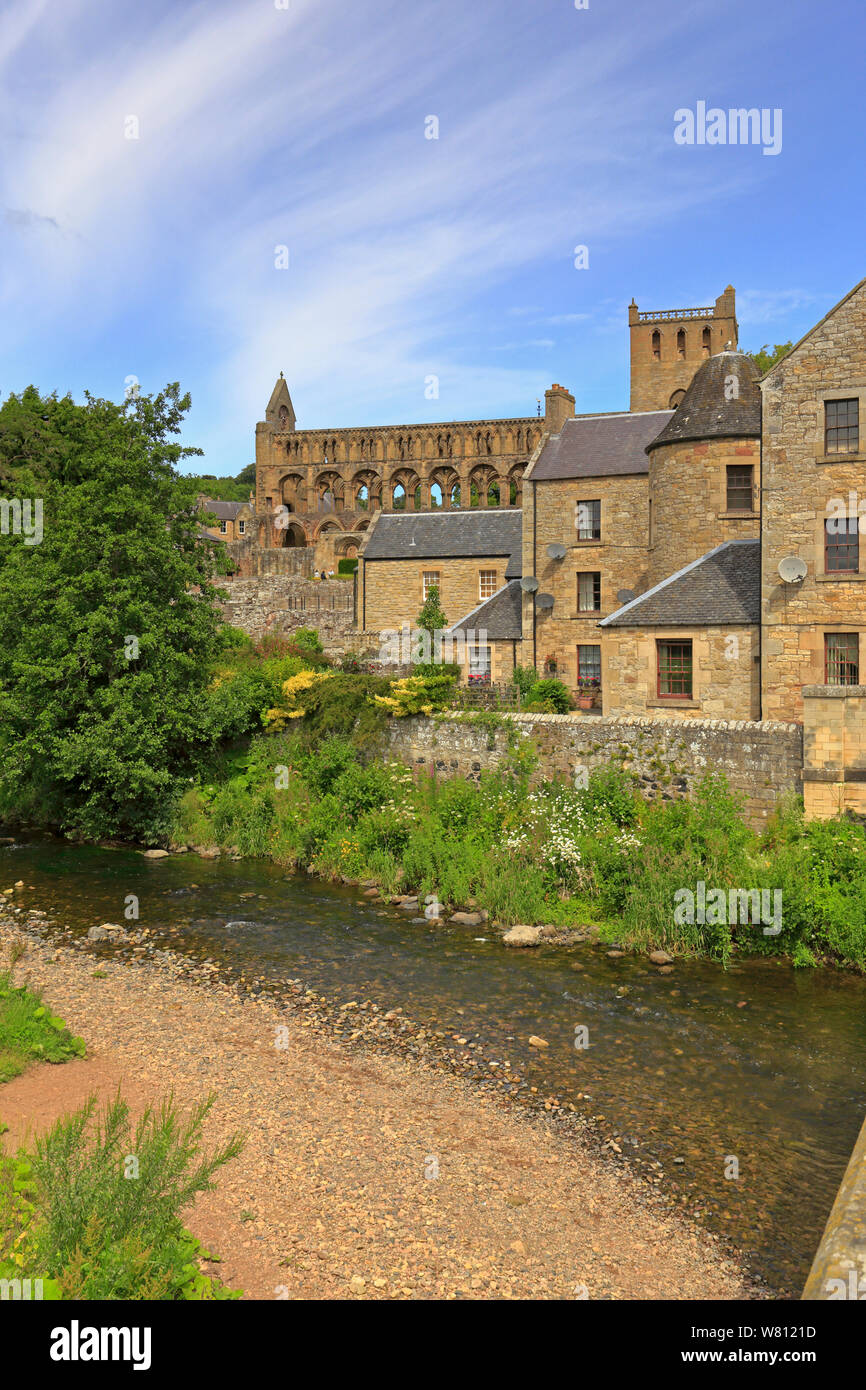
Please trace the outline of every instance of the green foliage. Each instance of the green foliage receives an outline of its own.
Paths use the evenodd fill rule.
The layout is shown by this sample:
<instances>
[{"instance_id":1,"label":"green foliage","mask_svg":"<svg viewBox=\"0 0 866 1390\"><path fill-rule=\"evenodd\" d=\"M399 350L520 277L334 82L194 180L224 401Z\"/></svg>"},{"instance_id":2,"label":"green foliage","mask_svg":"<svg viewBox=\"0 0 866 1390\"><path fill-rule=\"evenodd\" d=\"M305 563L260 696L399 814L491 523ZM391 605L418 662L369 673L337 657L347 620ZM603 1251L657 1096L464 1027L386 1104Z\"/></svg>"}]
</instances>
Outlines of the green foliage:
<instances>
[{"instance_id":1,"label":"green foliage","mask_svg":"<svg viewBox=\"0 0 866 1390\"><path fill-rule=\"evenodd\" d=\"M441 607L439 589L437 585L432 585L429 590L416 619L417 627L429 633L432 641L434 632L446 628L448 624L447 619Z\"/></svg>"},{"instance_id":2,"label":"green foliage","mask_svg":"<svg viewBox=\"0 0 866 1390\"><path fill-rule=\"evenodd\" d=\"M769 344L765 344L759 349L747 354L755 364L760 374L764 375L778 361L789 352L793 345L793 340L781 344L777 344L771 348Z\"/></svg>"},{"instance_id":3,"label":"green foliage","mask_svg":"<svg viewBox=\"0 0 866 1390\"><path fill-rule=\"evenodd\" d=\"M450 704L456 682L454 675L443 673L441 667L436 667L433 675L414 675L390 682L390 693L375 695L376 702L391 714L402 717L419 714L429 715L447 708Z\"/></svg>"},{"instance_id":4,"label":"green foliage","mask_svg":"<svg viewBox=\"0 0 866 1390\"><path fill-rule=\"evenodd\" d=\"M70 1032L63 1019L51 1013L42 1002L40 993L32 990L26 985L14 986L12 970L0 971L0 1084L19 1074L33 1061L40 1060L57 1063L85 1053L84 1041Z\"/></svg>"},{"instance_id":5,"label":"green foliage","mask_svg":"<svg viewBox=\"0 0 866 1390\"><path fill-rule=\"evenodd\" d=\"M296 646L310 652L320 653L324 650L317 630L310 627L301 627L294 632L292 640Z\"/></svg>"},{"instance_id":6,"label":"green foliage","mask_svg":"<svg viewBox=\"0 0 866 1390\"><path fill-rule=\"evenodd\" d=\"M201 1150L202 1126L214 1100L210 1096L183 1119L171 1096L156 1109L149 1106L133 1127L126 1102L119 1095L96 1117L94 1096L75 1113L60 1120L36 1144L34 1153L0 1163L0 1262L10 1262L18 1277L51 1277L64 1299L202 1299L239 1297L201 1273L198 1261L204 1255L198 1242L182 1226L179 1215L200 1192L212 1189L215 1172L240 1153L244 1142L237 1134L208 1155Z\"/></svg>"},{"instance_id":7,"label":"green foliage","mask_svg":"<svg viewBox=\"0 0 866 1390\"><path fill-rule=\"evenodd\" d=\"M563 682L553 678L547 678L534 681L528 690L526 709L536 709L548 712L564 713L568 711L571 705L571 699L569 691Z\"/></svg>"},{"instance_id":8,"label":"green foliage","mask_svg":"<svg viewBox=\"0 0 866 1390\"><path fill-rule=\"evenodd\" d=\"M0 406L0 485L7 495L40 496L44 507L42 543L26 546L21 535L0 535L0 814L97 836L123 835L153 839L164 835L182 786L208 741L200 719L211 661L219 649L221 623L215 601L216 548L200 542L194 490L175 470L180 459L193 452L173 442L190 402L174 383L155 396L133 398L119 405L87 395L84 406L29 389Z\"/></svg>"},{"instance_id":9,"label":"green foliage","mask_svg":"<svg viewBox=\"0 0 866 1390\"><path fill-rule=\"evenodd\" d=\"M531 689L538 681L538 674L535 667L516 664L513 673L513 684L518 688L522 701L525 702Z\"/></svg>"},{"instance_id":10,"label":"green foliage","mask_svg":"<svg viewBox=\"0 0 866 1390\"><path fill-rule=\"evenodd\" d=\"M350 576L357 572L358 566L358 557L343 557L338 560L337 574Z\"/></svg>"}]
</instances>

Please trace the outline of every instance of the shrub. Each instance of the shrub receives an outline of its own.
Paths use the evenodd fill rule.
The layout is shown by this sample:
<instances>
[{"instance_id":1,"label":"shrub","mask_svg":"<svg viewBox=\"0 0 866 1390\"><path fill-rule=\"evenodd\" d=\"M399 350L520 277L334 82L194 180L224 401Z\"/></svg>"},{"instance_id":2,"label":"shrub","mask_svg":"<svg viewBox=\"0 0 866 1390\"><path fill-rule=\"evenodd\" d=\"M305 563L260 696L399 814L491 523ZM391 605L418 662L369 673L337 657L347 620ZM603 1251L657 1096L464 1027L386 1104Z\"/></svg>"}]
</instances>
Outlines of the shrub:
<instances>
[{"instance_id":1,"label":"shrub","mask_svg":"<svg viewBox=\"0 0 866 1390\"><path fill-rule=\"evenodd\" d=\"M214 1173L242 1151L243 1140L238 1133L208 1155L201 1151L202 1126L214 1100L209 1096L183 1120L171 1096L155 1110L149 1106L133 1129L126 1102L119 1095L95 1118L95 1097L91 1097L77 1112L60 1120L38 1141L31 1161L19 1160L17 1188L26 1188L28 1201L17 1208L19 1230L7 1233L23 1262L19 1273L56 1278L65 1297L91 1299L158 1299L236 1297L199 1273L197 1258L201 1248L180 1223L179 1215L199 1192L212 1189ZM130 1177L130 1158L137 1164Z\"/></svg>"},{"instance_id":2,"label":"shrub","mask_svg":"<svg viewBox=\"0 0 866 1390\"><path fill-rule=\"evenodd\" d=\"M308 627L303 627L296 630L293 636L293 641L294 645L306 650L317 653L322 653L323 649L319 635L316 629Z\"/></svg>"},{"instance_id":3,"label":"shrub","mask_svg":"<svg viewBox=\"0 0 866 1390\"><path fill-rule=\"evenodd\" d=\"M558 679L547 678L534 681L527 693L527 700L530 705L550 706L551 712L563 713L567 712L572 704L569 689Z\"/></svg>"},{"instance_id":4,"label":"shrub","mask_svg":"<svg viewBox=\"0 0 866 1390\"><path fill-rule=\"evenodd\" d=\"M526 700L531 689L538 681L538 675L535 667L515 665L513 675L513 683L519 690L522 702Z\"/></svg>"}]
</instances>

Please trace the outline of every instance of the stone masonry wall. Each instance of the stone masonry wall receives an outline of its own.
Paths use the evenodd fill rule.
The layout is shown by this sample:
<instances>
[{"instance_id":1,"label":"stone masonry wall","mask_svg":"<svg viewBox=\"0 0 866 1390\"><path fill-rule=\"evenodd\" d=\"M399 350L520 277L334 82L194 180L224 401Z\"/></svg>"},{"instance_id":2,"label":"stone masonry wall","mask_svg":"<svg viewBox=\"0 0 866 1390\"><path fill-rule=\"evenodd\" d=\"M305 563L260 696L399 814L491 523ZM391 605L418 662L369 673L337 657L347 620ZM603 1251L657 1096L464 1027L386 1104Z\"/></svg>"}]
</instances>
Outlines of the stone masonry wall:
<instances>
[{"instance_id":1,"label":"stone masonry wall","mask_svg":"<svg viewBox=\"0 0 866 1390\"><path fill-rule=\"evenodd\" d=\"M866 686L816 686L803 688L804 724L804 803L806 819L828 819L845 812L866 816Z\"/></svg>"},{"instance_id":2,"label":"stone masonry wall","mask_svg":"<svg viewBox=\"0 0 866 1390\"><path fill-rule=\"evenodd\" d=\"M352 634L354 619L352 580L310 580L301 576L281 575L264 577L242 578L221 582L231 597L221 607L225 620L257 639L269 634L289 636L300 627L316 627L326 649L344 649L344 637Z\"/></svg>"},{"instance_id":3,"label":"stone masonry wall","mask_svg":"<svg viewBox=\"0 0 866 1390\"><path fill-rule=\"evenodd\" d=\"M670 799L688 794L706 770L724 772L733 790L745 796L747 819L761 829L782 793L801 790L802 758L802 730L799 725L758 722L692 721L687 725L667 719L601 718L537 714L503 716L513 721L522 737L531 739L540 754L536 777L541 780L560 773L572 781L581 768L591 771L613 762L637 774L646 795ZM498 768L509 754L505 729L489 730L470 716L451 715L446 719L416 717L391 721L387 734L387 753L392 759L442 775L476 780L481 772Z\"/></svg>"},{"instance_id":4,"label":"stone masonry wall","mask_svg":"<svg viewBox=\"0 0 866 1390\"><path fill-rule=\"evenodd\" d=\"M762 644L764 712L777 719L803 719L803 687L825 682L825 635L835 632L856 635L861 679L866 652L866 521L859 519L859 558L854 573L828 572L825 559L824 524L843 504L850 520L866 516L866 282L845 298L763 381L763 463L764 483L762 608L763 626ZM846 454L825 452L825 414L827 402L841 399L859 402L860 437L858 450ZM807 574L800 584L783 583L777 570L780 560L796 555L805 563Z\"/></svg>"}]
</instances>

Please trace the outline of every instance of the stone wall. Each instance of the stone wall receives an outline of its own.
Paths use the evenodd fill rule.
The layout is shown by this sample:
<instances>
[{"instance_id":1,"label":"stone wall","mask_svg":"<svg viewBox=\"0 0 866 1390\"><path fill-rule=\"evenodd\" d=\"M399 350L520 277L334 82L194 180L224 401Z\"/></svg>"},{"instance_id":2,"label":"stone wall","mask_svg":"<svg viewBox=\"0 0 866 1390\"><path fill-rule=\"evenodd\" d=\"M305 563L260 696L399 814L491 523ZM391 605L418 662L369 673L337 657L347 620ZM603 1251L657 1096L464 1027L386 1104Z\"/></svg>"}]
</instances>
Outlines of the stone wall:
<instances>
[{"instance_id":1,"label":"stone wall","mask_svg":"<svg viewBox=\"0 0 866 1390\"><path fill-rule=\"evenodd\" d=\"M757 538L761 529L757 508L760 496L760 439L731 438L706 441L671 441L650 450L649 495L652 506L651 514L648 587L652 587L725 541ZM727 508L727 466L751 467L753 471L753 510L749 513L729 512Z\"/></svg>"},{"instance_id":2,"label":"stone wall","mask_svg":"<svg viewBox=\"0 0 866 1390\"><path fill-rule=\"evenodd\" d=\"M457 622L481 604L480 575L483 570L494 574L493 593L504 585L509 556L427 559L369 560L361 559L359 581L359 620L369 631L398 630L404 622L414 623L423 603L422 582L424 573L438 574L440 604L450 625Z\"/></svg>"},{"instance_id":3,"label":"stone wall","mask_svg":"<svg viewBox=\"0 0 866 1390\"><path fill-rule=\"evenodd\" d=\"M626 589L639 593L647 587L647 540L648 484L646 474L626 476L527 481L524 500L523 574L537 577L540 591L554 595L553 609L538 609L531 595L524 595L522 653L517 659L541 670L548 657L556 658L558 677L571 687L577 686L579 645L601 646L600 620L621 606L616 594ZM581 542L577 532L577 504L595 500L601 503L601 540ZM584 613L578 611L578 574L600 574L600 609ZM546 555L551 542L567 546L566 558L557 561Z\"/></svg>"},{"instance_id":4,"label":"stone wall","mask_svg":"<svg viewBox=\"0 0 866 1390\"><path fill-rule=\"evenodd\" d=\"M648 710L675 711L683 718L691 720L734 720L746 713L753 719L760 713L760 668L757 658L758 626L731 626L726 627L690 628L612 628L604 631L602 689L604 713L612 715L643 715ZM658 640L693 642L692 699L670 699L658 697Z\"/></svg>"},{"instance_id":5,"label":"stone wall","mask_svg":"<svg viewBox=\"0 0 866 1390\"><path fill-rule=\"evenodd\" d=\"M806 686L802 691L804 712L804 804L806 819L828 819L844 812L866 815L866 686L822 686Z\"/></svg>"},{"instance_id":6,"label":"stone wall","mask_svg":"<svg viewBox=\"0 0 866 1390\"><path fill-rule=\"evenodd\" d=\"M688 793L707 770L723 772L734 790L745 796L748 821L761 829L782 793L801 790L802 754L802 727L764 722L693 721L686 725L674 720L514 714L502 717L514 722L522 737L531 739L540 754L536 777L541 780L560 773L572 781L582 768L589 772L612 761L636 773L646 794L671 799ZM509 752L505 729L489 730L470 716L451 715L446 719L416 717L391 721L387 734L389 757L415 767L433 769L438 775L477 779L480 773L501 766Z\"/></svg>"},{"instance_id":7,"label":"stone wall","mask_svg":"<svg viewBox=\"0 0 866 1390\"><path fill-rule=\"evenodd\" d=\"M220 581L231 597L221 607L225 620L257 639L269 634L289 636L300 627L312 627L317 629L326 650L354 650L354 643L346 644L346 638L354 635L353 581L349 580L313 581L297 575L278 575Z\"/></svg>"},{"instance_id":8,"label":"stone wall","mask_svg":"<svg viewBox=\"0 0 866 1390\"><path fill-rule=\"evenodd\" d=\"M863 534L866 522L859 521L859 565L854 573L826 572L824 545L824 523L844 506L850 521L866 513L866 281L830 312L762 381L763 469L764 476L762 610L764 627L762 641L764 712L776 719L803 719L803 687L826 681L824 654L826 634L854 634L857 639L861 680L866 652L866 552ZM860 439L856 452L827 454L825 450L825 412L827 402L842 399L859 401ZM780 560L797 555L807 566L802 583L784 583L777 570Z\"/></svg>"}]
</instances>

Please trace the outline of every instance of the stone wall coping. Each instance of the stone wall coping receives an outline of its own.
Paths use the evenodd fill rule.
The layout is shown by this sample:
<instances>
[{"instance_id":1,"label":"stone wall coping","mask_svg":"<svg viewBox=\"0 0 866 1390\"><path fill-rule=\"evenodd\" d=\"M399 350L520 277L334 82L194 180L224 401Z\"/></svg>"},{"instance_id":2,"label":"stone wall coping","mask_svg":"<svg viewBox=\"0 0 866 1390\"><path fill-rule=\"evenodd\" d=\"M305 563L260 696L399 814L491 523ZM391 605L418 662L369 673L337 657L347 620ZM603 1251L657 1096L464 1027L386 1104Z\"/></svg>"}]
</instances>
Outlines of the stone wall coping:
<instances>
[{"instance_id":1,"label":"stone wall coping","mask_svg":"<svg viewBox=\"0 0 866 1390\"><path fill-rule=\"evenodd\" d=\"M591 729L630 728L650 728L656 731L671 730L684 734L702 730L744 730L769 733L802 733L802 724L771 721L740 721L655 718L636 716L604 716L591 718ZM500 711L502 717L526 725L551 724L558 727L567 724L585 727L590 733L590 721L581 715L542 713L527 713L516 711ZM438 717L458 721L470 716L473 711L442 711ZM850 691L861 687L848 687Z\"/></svg>"},{"instance_id":2,"label":"stone wall coping","mask_svg":"<svg viewBox=\"0 0 866 1390\"><path fill-rule=\"evenodd\" d=\"M802 687L802 695L804 699L845 699L849 698L860 699L866 698L866 686L862 685L837 686L823 685L811 685Z\"/></svg>"}]
</instances>

